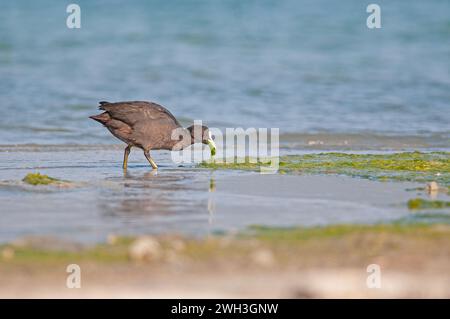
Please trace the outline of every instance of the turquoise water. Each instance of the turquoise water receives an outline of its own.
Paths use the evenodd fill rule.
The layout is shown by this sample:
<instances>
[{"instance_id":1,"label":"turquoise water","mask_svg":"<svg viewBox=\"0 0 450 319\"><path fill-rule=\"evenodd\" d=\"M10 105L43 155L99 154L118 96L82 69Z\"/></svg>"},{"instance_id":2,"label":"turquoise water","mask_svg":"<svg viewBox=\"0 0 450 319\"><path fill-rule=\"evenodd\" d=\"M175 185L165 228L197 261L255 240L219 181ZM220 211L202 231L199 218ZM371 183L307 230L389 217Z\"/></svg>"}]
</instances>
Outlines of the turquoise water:
<instances>
[{"instance_id":1,"label":"turquoise water","mask_svg":"<svg viewBox=\"0 0 450 319\"><path fill-rule=\"evenodd\" d=\"M0 10L0 144L21 144L26 143L53 144L72 143L83 144L116 143L115 139L100 126L86 117L96 112L96 103L101 100L154 100L166 106L185 123L194 119L203 119L209 126L226 127L279 127L282 134L352 133L358 135L427 136L441 141L450 138L450 2L446 0L420 1L377 1L382 11L382 29L372 31L366 27L366 1L282 1L278 0L238 1L75 1L81 6L82 28L78 30L68 29L65 24L67 2L45 0L40 1L1 1Z\"/></svg>"}]
</instances>

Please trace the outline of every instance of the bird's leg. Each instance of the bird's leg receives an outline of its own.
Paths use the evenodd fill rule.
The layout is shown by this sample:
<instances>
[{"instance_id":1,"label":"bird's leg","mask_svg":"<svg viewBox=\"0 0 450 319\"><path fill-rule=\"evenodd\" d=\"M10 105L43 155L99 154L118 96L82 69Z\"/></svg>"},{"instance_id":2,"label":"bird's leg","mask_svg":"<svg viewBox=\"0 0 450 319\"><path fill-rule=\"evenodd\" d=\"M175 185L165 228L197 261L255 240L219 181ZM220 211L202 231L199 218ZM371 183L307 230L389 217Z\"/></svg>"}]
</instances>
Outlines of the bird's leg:
<instances>
[{"instance_id":1,"label":"bird's leg","mask_svg":"<svg viewBox=\"0 0 450 319\"><path fill-rule=\"evenodd\" d=\"M128 157L130 153L132 145L128 145L125 149L124 153L123 168L125 170L127 169Z\"/></svg>"},{"instance_id":2,"label":"bird's leg","mask_svg":"<svg viewBox=\"0 0 450 319\"><path fill-rule=\"evenodd\" d=\"M158 167L151 157L149 151L144 151L144 154L148 161L151 165L153 169L157 169Z\"/></svg>"}]
</instances>

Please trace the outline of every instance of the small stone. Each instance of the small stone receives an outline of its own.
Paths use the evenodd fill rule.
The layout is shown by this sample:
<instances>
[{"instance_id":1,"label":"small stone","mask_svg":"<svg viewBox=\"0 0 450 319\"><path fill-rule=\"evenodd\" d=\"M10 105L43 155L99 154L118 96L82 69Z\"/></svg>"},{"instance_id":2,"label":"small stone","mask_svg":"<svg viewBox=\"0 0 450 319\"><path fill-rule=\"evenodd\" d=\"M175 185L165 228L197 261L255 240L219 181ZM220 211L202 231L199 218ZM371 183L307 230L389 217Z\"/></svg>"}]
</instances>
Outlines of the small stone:
<instances>
[{"instance_id":1,"label":"small stone","mask_svg":"<svg viewBox=\"0 0 450 319\"><path fill-rule=\"evenodd\" d=\"M132 260L143 261L155 260L160 258L162 253L161 246L157 240L152 237L148 236L144 236L137 239L130 245L129 250L129 255Z\"/></svg>"},{"instance_id":2,"label":"small stone","mask_svg":"<svg viewBox=\"0 0 450 319\"><path fill-rule=\"evenodd\" d=\"M13 248L7 247L2 250L2 256L4 260L10 260L14 258L15 254L15 252Z\"/></svg>"},{"instance_id":3,"label":"small stone","mask_svg":"<svg viewBox=\"0 0 450 319\"><path fill-rule=\"evenodd\" d=\"M273 254L270 250L266 249L256 249L250 256L252 261L256 264L262 267L272 267L275 263L275 258Z\"/></svg>"},{"instance_id":4,"label":"small stone","mask_svg":"<svg viewBox=\"0 0 450 319\"><path fill-rule=\"evenodd\" d=\"M428 192L435 192L439 190L439 188L438 184L434 181L431 182L427 184L427 188Z\"/></svg>"}]
</instances>

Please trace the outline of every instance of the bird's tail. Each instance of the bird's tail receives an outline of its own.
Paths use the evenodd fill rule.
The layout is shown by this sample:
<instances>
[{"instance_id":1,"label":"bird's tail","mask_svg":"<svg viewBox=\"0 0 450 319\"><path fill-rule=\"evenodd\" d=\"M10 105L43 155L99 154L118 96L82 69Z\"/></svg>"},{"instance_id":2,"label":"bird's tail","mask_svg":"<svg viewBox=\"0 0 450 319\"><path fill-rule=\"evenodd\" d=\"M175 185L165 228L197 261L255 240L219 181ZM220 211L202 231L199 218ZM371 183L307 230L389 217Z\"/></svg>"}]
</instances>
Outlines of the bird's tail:
<instances>
[{"instance_id":1,"label":"bird's tail","mask_svg":"<svg viewBox=\"0 0 450 319\"><path fill-rule=\"evenodd\" d=\"M95 115L88 117L96 121L102 123L100 124L104 124L110 120L110 117L108 113L106 112L102 113L97 115Z\"/></svg>"}]
</instances>

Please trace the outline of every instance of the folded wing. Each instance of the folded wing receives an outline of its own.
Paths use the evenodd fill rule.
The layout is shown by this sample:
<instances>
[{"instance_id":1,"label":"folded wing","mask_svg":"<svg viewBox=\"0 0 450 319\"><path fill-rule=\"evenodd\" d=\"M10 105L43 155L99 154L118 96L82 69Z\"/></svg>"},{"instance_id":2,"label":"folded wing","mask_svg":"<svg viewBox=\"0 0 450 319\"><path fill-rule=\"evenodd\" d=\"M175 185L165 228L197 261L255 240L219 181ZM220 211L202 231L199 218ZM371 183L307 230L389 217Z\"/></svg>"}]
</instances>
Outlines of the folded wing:
<instances>
[{"instance_id":1,"label":"folded wing","mask_svg":"<svg viewBox=\"0 0 450 319\"><path fill-rule=\"evenodd\" d=\"M179 127L180 125L174 116L164 107L155 103L143 101L131 101L111 103L102 101L100 104L99 109L106 111L112 118L123 122L132 127L139 123L146 122L151 122L153 121L163 123L170 126Z\"/></svg>"}]
</instances>

